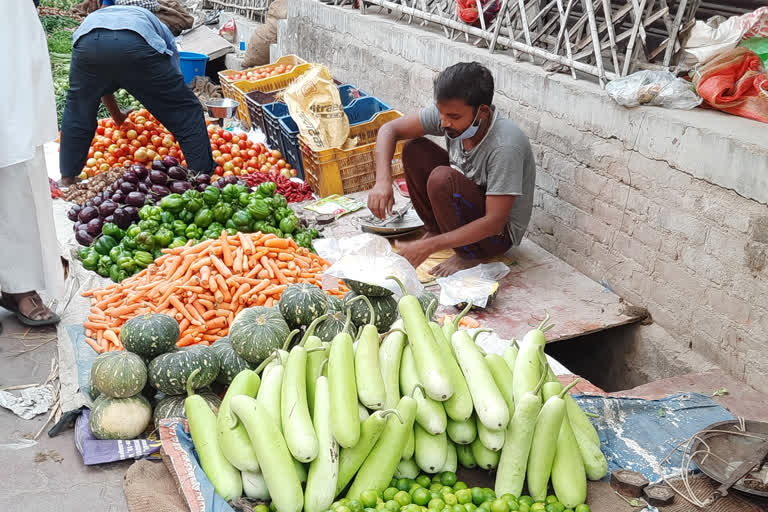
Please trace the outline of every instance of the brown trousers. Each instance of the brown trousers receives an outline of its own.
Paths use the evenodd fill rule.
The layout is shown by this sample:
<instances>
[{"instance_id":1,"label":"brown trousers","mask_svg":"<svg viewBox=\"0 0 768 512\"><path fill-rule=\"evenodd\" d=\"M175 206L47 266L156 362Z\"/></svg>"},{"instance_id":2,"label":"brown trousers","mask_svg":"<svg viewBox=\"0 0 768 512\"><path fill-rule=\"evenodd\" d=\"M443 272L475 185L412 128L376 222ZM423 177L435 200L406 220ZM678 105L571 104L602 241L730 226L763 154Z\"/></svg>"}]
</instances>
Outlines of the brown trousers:
<instances>
[{"instance_id":1,"label":"brown trousers","mask_svg":"<svg viewBox=\"0 0 768 512\"><path fill-rule=\"evenodd\" d=\"M424 223L426 229L433 233L447 233L485 216L485 190L448 165L449 157L447 152L436 144L425 138L419 138L405 142L402 157L408 189L413 206ZM505 253L513 244L506 228L502 233L484 239L469 245L453 248L460 257L468 259L485 259Z\"/></svg>"}]
</instances>

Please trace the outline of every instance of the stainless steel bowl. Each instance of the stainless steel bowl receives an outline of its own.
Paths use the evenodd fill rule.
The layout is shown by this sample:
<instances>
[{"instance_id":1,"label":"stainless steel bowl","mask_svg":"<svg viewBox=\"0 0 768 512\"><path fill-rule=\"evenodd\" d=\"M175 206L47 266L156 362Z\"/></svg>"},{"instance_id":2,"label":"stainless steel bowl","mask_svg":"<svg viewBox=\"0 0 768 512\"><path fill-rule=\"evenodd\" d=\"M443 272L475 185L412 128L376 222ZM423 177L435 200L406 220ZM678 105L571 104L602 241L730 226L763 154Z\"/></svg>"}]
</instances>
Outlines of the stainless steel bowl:
<instances>
[{"instance_id":1,"label":"stainless steel bowl","mask_svg":"<svg viewBox=\"0 0 768 512\"><path fill-rule=\"evenodd\" d=\"M228 119L234 116L240 103L230 98L222 98L220 99L212 99L207 102L206 105L208 111L208 115L213 118L224 119Z\"/></svg>"}]
</instances>

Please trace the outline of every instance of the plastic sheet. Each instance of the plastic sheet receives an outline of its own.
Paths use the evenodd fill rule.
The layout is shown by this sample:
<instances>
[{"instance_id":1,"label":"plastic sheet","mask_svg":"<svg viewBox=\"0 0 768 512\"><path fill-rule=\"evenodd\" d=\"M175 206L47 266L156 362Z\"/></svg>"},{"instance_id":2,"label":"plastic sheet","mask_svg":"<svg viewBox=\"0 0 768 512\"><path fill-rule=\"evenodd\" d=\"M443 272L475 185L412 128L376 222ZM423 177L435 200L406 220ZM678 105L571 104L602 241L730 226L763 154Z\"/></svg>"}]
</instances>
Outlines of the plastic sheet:
<instances>
[{"instance_id":1,"label":"plastic sheet","mask_svg":"<svg viewBox=\"0 0 768 512\"><path fill-rule=\"evenodd\" d=\"M75 425L75 443L78 450L81 454L85 465L94 465L118 461L151 457L158 458L161 444L157 437L149 439L143 438L128 440L99 440L94 437L89 427L89 409L85 408L82 413L77 419Z\"/></svg>"},{"instance_id":2,"label":"plastic sheet","mask_svg":"<svg viewBox=\"0 0 768 512\"><path fill-rule=\"evenodd\" d=\"M450 276L436 279L436 281L440 286L440 305L451 306L470 301L476 306L484 308L490 297L498 287L498 282L510 272L509 267L500 261L495 263L481 264L474 267L457 272Z\"/></svg>"},{"instance_id":3,"label":"plastic sheet","mask_svg":"<svg viewBox=\"0 0 768 512\"><path fill-rule=\"evenodd\" d=\"M645 70L612 81L606 85L606 91L612 99L621 105L627 107L634 107L644 105L648 105L679 109L692 109L701 104L702 100L696 92L692 84L668 71L657 71Z\"/></svg>"}]
</instances>

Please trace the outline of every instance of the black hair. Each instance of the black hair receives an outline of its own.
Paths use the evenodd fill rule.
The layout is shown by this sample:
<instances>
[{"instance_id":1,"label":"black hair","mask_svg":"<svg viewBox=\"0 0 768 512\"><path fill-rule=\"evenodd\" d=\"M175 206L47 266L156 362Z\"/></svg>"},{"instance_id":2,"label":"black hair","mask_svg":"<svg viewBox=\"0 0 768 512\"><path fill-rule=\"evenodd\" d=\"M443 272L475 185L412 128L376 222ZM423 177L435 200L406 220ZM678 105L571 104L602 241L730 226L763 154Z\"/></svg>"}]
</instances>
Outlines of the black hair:
<instances>
[{"instance_id":1,"label":"black hair","mask_svg":"<svg viewBox=\"0 0 768 512\"><path fill-rule=\"evenodd\" d=\"M494 93L494 82L492 74L488 69L477 62L460 62L445 69L438 75L434 82L434 93L435 101L458 99L463 101L468 105L476 108L482 105L492 105Z\"/></svg>"}]
</instances>

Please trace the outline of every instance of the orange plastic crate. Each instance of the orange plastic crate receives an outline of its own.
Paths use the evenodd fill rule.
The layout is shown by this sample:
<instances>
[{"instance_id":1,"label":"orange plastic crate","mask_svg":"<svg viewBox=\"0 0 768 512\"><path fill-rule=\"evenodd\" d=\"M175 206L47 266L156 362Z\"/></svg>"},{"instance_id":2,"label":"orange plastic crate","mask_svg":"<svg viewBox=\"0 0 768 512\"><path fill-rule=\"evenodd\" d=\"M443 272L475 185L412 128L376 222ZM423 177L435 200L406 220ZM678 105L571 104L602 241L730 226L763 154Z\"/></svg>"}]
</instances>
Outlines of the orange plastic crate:
<instances>
[{"instance_id":1,"label":"orange plastic crate","mask_svg":"<svg viewBox=\"0 0 768 512\"><path fill-rule=\"evenodd\" d=\"M228 78L239 71L227 70L219 72L219 76L224 97L229 97L239 102L238 109L238 118L248 127L252 126L245 94L252 91L272 92L287 88L296 78L310 69L310 65L296 56L290 55L281 58L269 65L246 69L240 72L246 72L279 65L291 65L295 66L292 71L257 81L241 80L233 80Z\"/></svg>"},{"instance_id":2,"label":"orange plastic crate","mask_svg":"<svg viewBox=\"0 0 768 512\"><path fill-rule=\"evenodd\" d=\"M371 121L350 127L349 138L358 138L358 145L351 149L345 150L337 148L315 151L308 145L304 137L300 135L299 138L304 165L305 179L319 196L324 197L333 194L347 194L371 189L375 183L375 157L376 139L380 127L386 123L402 116L398 111L391 110L377 114ZM392 164L392 178L405 177L401 159L403 143L399 142L396 148Z\"/></svg>"}]
</instances>

